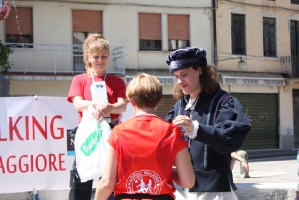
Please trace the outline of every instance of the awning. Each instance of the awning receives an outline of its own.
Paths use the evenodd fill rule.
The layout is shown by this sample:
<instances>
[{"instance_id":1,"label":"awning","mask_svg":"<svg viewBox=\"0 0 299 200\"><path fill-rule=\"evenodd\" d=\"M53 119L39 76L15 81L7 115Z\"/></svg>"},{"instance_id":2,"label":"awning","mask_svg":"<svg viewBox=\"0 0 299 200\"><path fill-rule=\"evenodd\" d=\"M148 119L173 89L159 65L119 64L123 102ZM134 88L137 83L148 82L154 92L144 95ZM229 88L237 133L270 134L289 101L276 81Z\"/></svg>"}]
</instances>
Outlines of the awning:
<instances>
[{"instance_id":1,"label":"awning","mask_svg":"<svg viewBox=\"0 0 299 200\"><path fill-rule=\"evenodd\" d=\"M223 73L219 73L222 78L222 83L225 85L235 85L254 86L285 86L285 78L281 75L276 74L258 73L249 73L235 72L237 73L231 72L227 72Z\"/></svg>"}]
</instances>

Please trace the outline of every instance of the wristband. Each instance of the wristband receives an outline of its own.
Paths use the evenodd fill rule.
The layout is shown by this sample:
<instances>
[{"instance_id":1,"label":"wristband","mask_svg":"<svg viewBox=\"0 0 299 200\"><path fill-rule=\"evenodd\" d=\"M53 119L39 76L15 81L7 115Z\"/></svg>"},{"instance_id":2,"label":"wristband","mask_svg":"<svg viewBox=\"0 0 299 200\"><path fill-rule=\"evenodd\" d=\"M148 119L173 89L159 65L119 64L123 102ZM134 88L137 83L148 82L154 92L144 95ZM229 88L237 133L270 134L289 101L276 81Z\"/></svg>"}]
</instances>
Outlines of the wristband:
<instances>
[{"instance_id":1,"label":"wristband","mask_svg":"<svg viewBox=\"0 0 299 200\"><path fill-rule=\"evenodd\" d=\"M247 160L245 159L244 158L241 162L241 163L246 162L247 164Z\"/></svg>"}]
</instances>

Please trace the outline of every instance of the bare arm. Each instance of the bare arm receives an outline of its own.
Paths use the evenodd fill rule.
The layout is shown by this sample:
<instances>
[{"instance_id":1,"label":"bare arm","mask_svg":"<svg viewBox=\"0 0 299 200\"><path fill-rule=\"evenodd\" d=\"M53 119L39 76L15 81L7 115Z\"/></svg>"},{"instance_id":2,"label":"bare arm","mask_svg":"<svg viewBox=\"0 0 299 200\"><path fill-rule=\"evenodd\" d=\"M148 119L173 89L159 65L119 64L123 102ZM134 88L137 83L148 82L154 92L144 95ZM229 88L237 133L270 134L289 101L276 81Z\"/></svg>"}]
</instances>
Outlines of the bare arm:
<instances>
[{"instance_id":1,"label":"bare arm","mask_svg":"<svg viewBox=\"0 0 299 200\"><path fill-rule=\"evenodd\" d=\"M242 163L242 168L246 171L246 175L250 174L249 173L249 166L246 160L247 159L245 159L238 154L236 153L238 152L232 152L231 155L232 158L236 160L237 160Z\"/></svg>"},{"instance_id":2,"label":"bare arm","mask_svg":"<svg viewBox=\"0 0 299 200\"><path fill-rule=\"evenodd\" d=\"M174 181L180 186L186 188L190 188L194 186L195 182L195 177L190 157L186 146L185 148L178 152L175 157L175 164L176 168L173 168L173 173Z\"/></svg>"},{"instance_id":3,"label":"bare arm","mask_svg":"<svg viewBox=\"0 0 299 200\"><path fill-rule=\"evenodd\" d=\"M127 99L125 98L118 98L116 103L112 104L111 113L116 114L120 114L126 111L127 101Z\"/></svg>"},{"instance_id":4,"label":"bare arm","mask_svg":"<svg viewBox=\"0 0 299 200\"><path fill-rule=\"evenodd\" d=\"M243 162L241 161L245 158L243 158L235 152L232 152L231 155L232 159L239 160L237 161Z\"/></svg>"},{"instance_id":5,"label":"bare arm","mask_svg":"<svg viewBox=\"0 0 299 200\"><path fill-rule=\"evenodd\" d=\"M107 200L113 191L116 183L117 177L118 162L116 157L114 148L112 146L108 145L106 154L107 154L105 167L103 175L100 181L97 186L94 200Z\"/></svg>"}]
</instances>

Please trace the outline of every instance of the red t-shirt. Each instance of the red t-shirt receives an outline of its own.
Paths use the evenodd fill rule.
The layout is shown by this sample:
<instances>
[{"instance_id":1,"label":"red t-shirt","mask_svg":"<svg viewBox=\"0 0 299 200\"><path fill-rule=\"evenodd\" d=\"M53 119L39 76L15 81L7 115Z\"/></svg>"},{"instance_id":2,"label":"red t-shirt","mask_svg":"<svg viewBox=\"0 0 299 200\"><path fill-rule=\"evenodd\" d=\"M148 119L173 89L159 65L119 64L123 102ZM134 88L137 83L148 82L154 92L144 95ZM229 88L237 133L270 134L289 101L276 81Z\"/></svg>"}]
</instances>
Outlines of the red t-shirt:
<instances>
[{"instance_id":1,"label":"red t-shirt","mask_svg":"<svg viewBox=\"0 0 299 200\"><path fill-rule=\"evenodd\" d=\"M72 97L79 96L80 96L85 100L92 100L91 91L90 92L90 87L93 81L91 77L85 74L81 74L73 77L73 78L67 99L67 101L71 102L72 104ZM126 98L126 85L123 80L120 77L109 74L106 74L106 78L105 80L108 99L109 103L113 104L117 102L117 98ZM98 76L94 75L94 81L104 81L104 76ZM120 114L111 114L111 120L117 119L119 115ZM82 116L82 112L78 112L78 119L80 123Z\"/></svg>"},{"instance_id":2,"label":"red t-shirt","mask_svg":"<svg viewBox=\"0 0 299 200\"><path fill-rule=\"evenodd\" d=\"M167 194L174 197L175 188L173 183L172 168L176 153L180 151L187 146L187 143L184 136L179 128L173 124L169 123L158 117L153 115L138 115L118 125L113 129L108 142L115 149L118 162L118 179L114 191L115 195L127 193L128 194L144 193L152 195L158 195Z\"/></svg>"}]
</instances>

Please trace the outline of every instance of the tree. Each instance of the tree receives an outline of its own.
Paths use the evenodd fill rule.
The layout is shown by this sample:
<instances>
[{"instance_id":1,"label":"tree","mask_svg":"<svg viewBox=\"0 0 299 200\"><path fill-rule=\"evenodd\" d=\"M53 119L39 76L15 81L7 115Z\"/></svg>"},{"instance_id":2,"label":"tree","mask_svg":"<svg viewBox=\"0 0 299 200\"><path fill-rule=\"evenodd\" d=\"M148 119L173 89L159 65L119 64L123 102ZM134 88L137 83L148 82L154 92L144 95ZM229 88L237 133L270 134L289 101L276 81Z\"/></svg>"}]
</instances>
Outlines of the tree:
<instances>
[{"instance_id":1,"label":"tree","mask_svg":"<svg viewBox=\"0 0 299 200\"><path fill-rule=\"evenodd\" d=\"M0 41L0 73L4 75L8 75L9 71L10 67L11 69L12 64L10 62L9 64L8 57L9 59L9 54L13 53L13 50L3 44L1 40Z\"/></svg>"}]
</instances>

